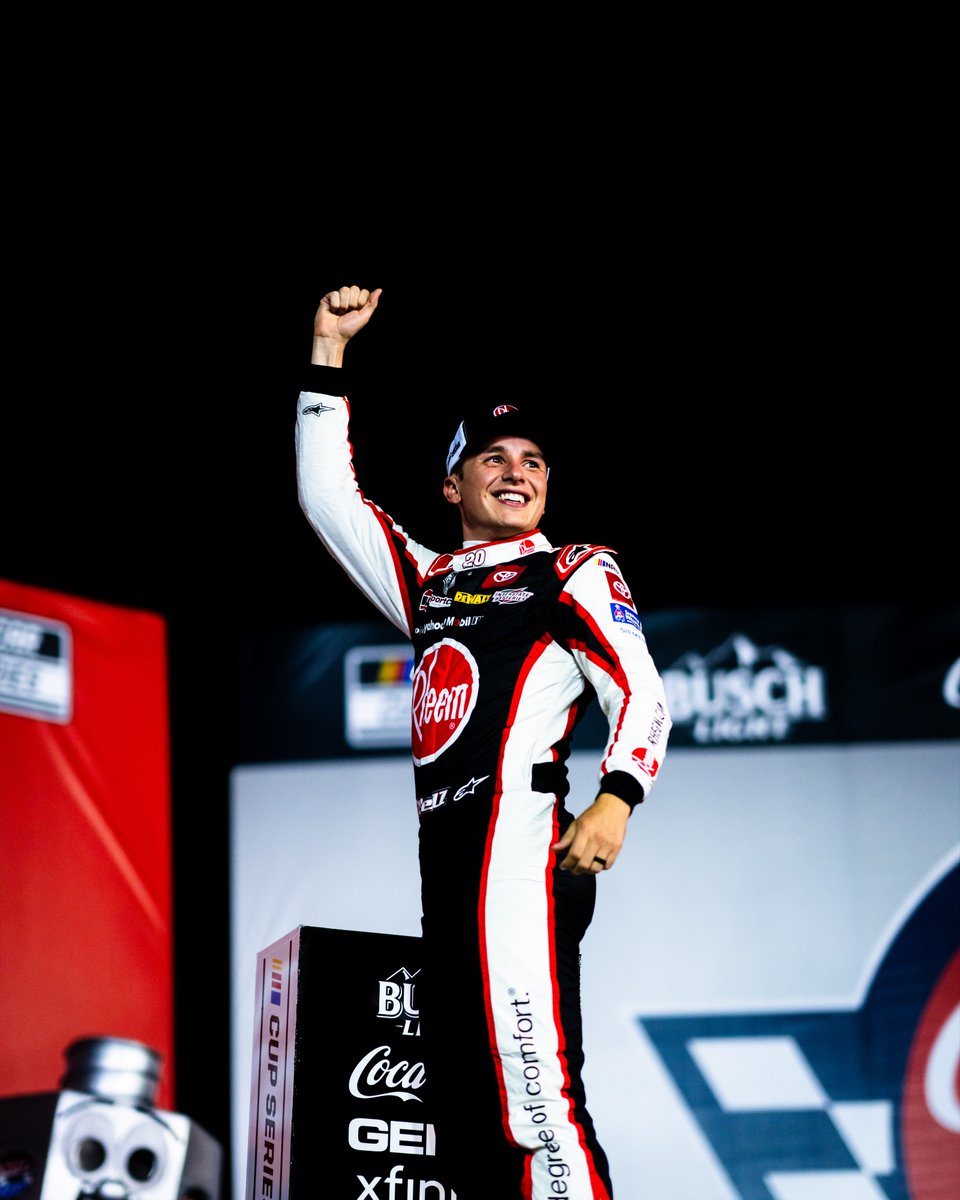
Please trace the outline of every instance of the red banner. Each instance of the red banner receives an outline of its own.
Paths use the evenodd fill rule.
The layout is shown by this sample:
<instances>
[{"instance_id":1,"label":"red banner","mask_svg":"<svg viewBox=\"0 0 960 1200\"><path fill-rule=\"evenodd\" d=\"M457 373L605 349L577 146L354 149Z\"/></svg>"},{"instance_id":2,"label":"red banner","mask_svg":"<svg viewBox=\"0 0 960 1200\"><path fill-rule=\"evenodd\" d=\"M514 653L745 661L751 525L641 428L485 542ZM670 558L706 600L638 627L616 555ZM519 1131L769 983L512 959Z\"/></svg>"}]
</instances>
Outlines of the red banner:
<instances>
[{"instance_id":1,"label":"red banner","mask_svg":"<svg viewBox=\"0 0 960 1200\"><path fill-rule=\"evenodd\" d=\"M3 852L0 946L4 966L0 976L0 1095L57 1090L68 1043L85 1036L131 1038L147 1044L162 1056L157 1106L174 1108L170 763L165 621L159 616L0 580L0 836Z\"/></svg>"}]
</instances>

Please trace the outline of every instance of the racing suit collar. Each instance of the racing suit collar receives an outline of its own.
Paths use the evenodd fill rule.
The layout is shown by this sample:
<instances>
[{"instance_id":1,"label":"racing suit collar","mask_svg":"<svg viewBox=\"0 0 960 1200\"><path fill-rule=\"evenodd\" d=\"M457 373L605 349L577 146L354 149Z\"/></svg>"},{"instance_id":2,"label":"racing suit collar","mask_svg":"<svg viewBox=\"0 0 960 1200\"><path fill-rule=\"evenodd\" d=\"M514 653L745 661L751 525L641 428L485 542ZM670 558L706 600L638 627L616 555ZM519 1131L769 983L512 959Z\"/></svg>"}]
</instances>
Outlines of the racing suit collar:
<instances>
[{"instance_id":1,"label":"racing suit collar","mask_svg":"<svg viewBox=\"0 0 960 1200\"><path fill-rule=\"evenodd\" d=\"M476 542L465 544L457 553L439 555L428 569L426 577L479 566L493 566L518 559L535 552L553 549L550 542L538 529L509 539L486 542Z\"/></svg>"}]
</instances>

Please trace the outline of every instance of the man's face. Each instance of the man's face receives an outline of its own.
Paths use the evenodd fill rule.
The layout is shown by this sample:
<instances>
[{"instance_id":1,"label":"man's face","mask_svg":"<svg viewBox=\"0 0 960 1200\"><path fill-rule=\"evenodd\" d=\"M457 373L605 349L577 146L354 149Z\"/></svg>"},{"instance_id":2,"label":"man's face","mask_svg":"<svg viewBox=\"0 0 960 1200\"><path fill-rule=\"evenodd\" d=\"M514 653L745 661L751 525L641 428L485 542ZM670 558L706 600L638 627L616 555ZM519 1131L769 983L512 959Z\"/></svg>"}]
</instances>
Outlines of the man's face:
<instances>
[{"instance_id":1,"label":"man's face","mask_svg":"<svg viewBox=\"0 0 960 1200\"><path fill-rule=\"evenodd\" d=\"M492 442L481 452L464 460L462 479L455 475L448 476L444 483L444 493L449 502L459 504L464 540L493 541L532 531L538 527L544 512L547 488L547 468L539 447L528 438L506 437Z\"/></svg>"}]
</instances>

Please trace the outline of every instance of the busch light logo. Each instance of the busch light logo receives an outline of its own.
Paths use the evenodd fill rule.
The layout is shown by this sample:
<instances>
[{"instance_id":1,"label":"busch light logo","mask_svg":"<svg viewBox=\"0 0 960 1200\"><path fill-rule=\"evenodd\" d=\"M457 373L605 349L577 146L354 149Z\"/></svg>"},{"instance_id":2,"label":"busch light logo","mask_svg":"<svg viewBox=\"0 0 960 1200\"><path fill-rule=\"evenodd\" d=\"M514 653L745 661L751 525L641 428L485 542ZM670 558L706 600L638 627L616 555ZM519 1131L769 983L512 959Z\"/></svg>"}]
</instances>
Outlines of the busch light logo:
<instances>
[{"instance_id":1,"label":"busch light logo","mask_svg":"<svg viewBox=\"0 0 960 1200\"><path fill-rule=\"evenodd\" d=\"M785 741L797 723L825 721L828 716L824 670L803 662L787 650L774 646L759 647L744 634L737 633L728 638L721 646L704 656L691 651L662 673L669 710L676 728L688 727L695 742L705 744Z\"/></svg>"},{"instance_id":2,"label":"busch light logo","mask_svg":"<svg viewBox=\"0 0 960 1200\"><path fill-rule=\"evenodd\" d=\"M412 751L415 764L420 765L432 762L460 736L467 724L476 704L479 673L477 663L468 649L453 639L443 639L428 649L417 666L413 679L412 712Z\"/></svg>"},{"instance_id":3,"label":"busch light logo","mask_svg":"<svg viewBox=\"0 0 960 1200\"><path fill-rule=\"evenodd\" d=\"M401 968L385 980L379 980L377 1017L393 1021L404 1036L419 1036L420 1030L418 1009L415 1000L415 980L420 971L411 973L405 968Z\"/></svg>"},{"instance_id":4,"label":"busch light logo","mask_svg":"<svg viewBox=\"0 0 960 1200\"><path fill-rule=\"evenodd\" d=\"M960 870L954 857L951 867L915 906L889 944L860 999L847 1009L637 1018L741 1200L954 1200L960 1193L960 1102L957 1083L960 1064L960 956L956 917L960 909Z\"/></svg>"}]
</instances>

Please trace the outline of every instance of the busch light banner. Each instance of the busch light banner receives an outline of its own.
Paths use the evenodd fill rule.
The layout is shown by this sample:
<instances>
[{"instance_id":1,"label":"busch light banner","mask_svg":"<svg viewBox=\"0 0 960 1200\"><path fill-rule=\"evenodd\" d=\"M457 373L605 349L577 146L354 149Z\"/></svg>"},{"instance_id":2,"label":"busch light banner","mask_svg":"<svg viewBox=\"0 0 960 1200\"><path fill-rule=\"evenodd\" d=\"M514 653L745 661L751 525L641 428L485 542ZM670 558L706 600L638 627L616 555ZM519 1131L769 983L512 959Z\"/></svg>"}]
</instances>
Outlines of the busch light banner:
<instances>
[{"instance_id":1,"label":"busch light banner","mask_svg":"<svg viewBox=\"0 0 960 1200\"><path fill-rule=\"evenodd\" d=\"M960 606L907 607L878 606L833 609L667 610L643 617L643 630L663 677L674 722L671 745L733 748L861 741L955 739L960 730ZM317 758L409 750L413 661L411 645L399 641L392 625L372 622L252 635L245 648L241 676L242 700L238 713L238 762L311 761ZM602 746L606 729L596 705L577 731L580 747Z\"/></svg>"},{"instance_id":2,"label":"busch light banner","mask_svg":"<svg viewBox=\"0 0 960 1200\"><path fill-rule=\"evenodd\" d=\"M300 926L257 955L253 1060L247 1145L246 1200L314 1200L318 1197L389 1196L456 1200L456 1193L441 1180L435 1162L437 1147L436 1111L431 1105L417 996L420 939L370 933Z\"/></svg>"},{"instance_id":3,"label":"busch light banner","mask_svg":"<svg viewBox=\"0 0 960 1200\"><path fill-rule=\"evenodd\" d=\"M616 1200L955 1200L960 1188L960 606L641 612L644 633L664 680L675 725L664 770L650 799L634 811L616 868L599 878L596 914L581 948L586 1097L611 1164ZM293 930L367 931L416 946L420 930L417 803L410 760L409 702L416 664L392 627L369 622L254 635L243 649L237 718L239 754L231 779L233 997L236 1179L243 1179L251 1092L249 1041L262 1016L251 1007L260 951ZM364 1097L364 1079L401 1076L428 1055L405 1052L415 1001L413 955L384 952L374 970L340 954L326 954L321 1001L309 1006L314 1038L347 1042L347 1023L367 1021L369 1032L343 1053L336 1104L327 1059L295 1058L301 1086L324 1091L327 1106L308 1134L354 1158L336 1200L437 1200L445 1181L429 1165L443 1126L429 1113L411 1118L414 1103ZM595 795L604 724L595 706L579 728L569 763L571 810L579 813ZM387 1045L390 1058L364 1057Z\"/></svg>"}]
</instances>

